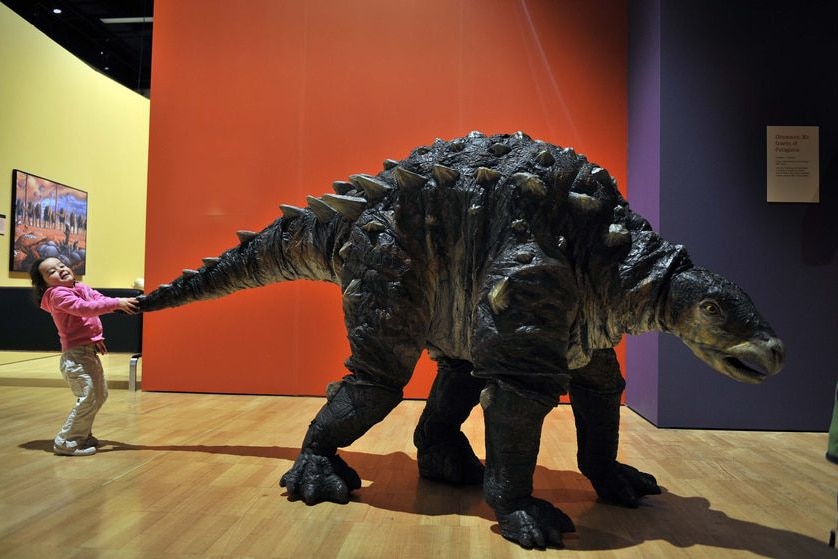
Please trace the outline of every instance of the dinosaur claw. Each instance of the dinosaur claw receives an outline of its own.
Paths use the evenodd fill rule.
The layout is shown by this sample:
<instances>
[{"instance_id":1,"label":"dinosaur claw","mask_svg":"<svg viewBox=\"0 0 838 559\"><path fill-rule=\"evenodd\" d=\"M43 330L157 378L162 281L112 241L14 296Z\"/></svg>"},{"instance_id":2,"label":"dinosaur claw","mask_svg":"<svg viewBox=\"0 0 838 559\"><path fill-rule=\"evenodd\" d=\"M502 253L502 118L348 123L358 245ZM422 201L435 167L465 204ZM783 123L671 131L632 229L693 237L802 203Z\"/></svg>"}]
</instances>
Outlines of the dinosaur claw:
<instances>
[{"instance_id":1,"label":"dinosaur claw","mask_svg":"<svg viewBox=\"0 0 838 559\"><path fill-rule=\"evenodd\" d=\"M529 497L511 511L507 513L497 512L497 516L501 533L505 538L515 542L527 549L554 547L559 548L564 547L562 533L575 532L575 527L571 519L560 510L548 502L540 499Z\"/></svg>"},{"instance_id":2,"label":"dinosaur claw","mask_svg":"<svg viewBox=\"0 0 838 559\"><path fill-rule=\"evenodd\" d=\"M360 478L355 471L336 455L329 457L303 452L297 459L291 469L281 477L279 485L288 489L288 496L290 500L301 500L308 505L312 505L322 502L329 501L341 504L348 503L351 490L360 488L361 484Z\"/></svg>"},{"instance_id":3,"label":"dinosaur claw","mask_svg":"<svg viewBox=\"0 0 838 559\"><path fill-rule=\"evenodd\" d=\"M603 500L629 508L638 508L641 498L647 495L660 494L661 490L652 474L642 472L631 466L615 462L615 466L608 475L592 479L591 482L598 496Z\"/></svg>"}]
</instances>

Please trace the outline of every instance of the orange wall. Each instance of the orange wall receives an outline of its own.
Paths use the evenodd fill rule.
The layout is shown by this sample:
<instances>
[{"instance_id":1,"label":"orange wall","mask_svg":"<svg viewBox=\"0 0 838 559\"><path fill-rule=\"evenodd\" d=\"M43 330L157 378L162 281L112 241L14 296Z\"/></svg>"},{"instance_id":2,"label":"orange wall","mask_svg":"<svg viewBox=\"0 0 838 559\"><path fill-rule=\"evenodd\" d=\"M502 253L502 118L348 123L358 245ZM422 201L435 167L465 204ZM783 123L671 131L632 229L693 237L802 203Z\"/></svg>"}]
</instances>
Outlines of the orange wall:
<instances>
[{"instance_id":1,"label":"orange wall","mask_svg":"<svg viewBox=\"0 0 838 559\"><path fill-rule=\"evenodd\" d=\"M148 290L179 275L181 269L199 267L201 257L217 255L236 243L236 229L260 229L277 217L279 203L305 206L305 195L331 192L331 183L358 172L377 173L384 158L401 159L416 145L463 135L474 129L489 133L524 131L536 138L573 147L609 169L623 186L626 181L626 6L623 0L508 0L249 0L241 13L228 0L156 0L155 13L150 136L146 276ZM341 377L347 352L338 286L302 281L241 292L222 299L154 313L145 316L143 386L145 390L322 395L326 384ZM432 368L426 359L405 392L408 397L425 397L432 378Z\"/></svg>"}]
</instances>

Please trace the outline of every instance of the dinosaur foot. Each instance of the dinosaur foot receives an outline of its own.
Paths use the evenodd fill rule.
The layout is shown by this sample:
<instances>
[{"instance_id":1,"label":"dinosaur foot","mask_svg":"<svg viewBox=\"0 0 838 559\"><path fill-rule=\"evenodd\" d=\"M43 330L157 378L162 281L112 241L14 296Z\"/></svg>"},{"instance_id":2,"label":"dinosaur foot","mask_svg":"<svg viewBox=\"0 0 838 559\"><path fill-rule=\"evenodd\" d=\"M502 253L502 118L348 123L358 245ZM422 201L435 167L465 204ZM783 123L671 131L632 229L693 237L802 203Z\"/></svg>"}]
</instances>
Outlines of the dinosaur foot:
<instances>
[{"instance_id":1,"label":"dinosaur foot","mask_svg":"<svg viewBox=\"0 0 838 559\"><path fill-rule=\"evenodd\" d=\"M505 538L517 543L526 549L537 548L544 549L548 547L563 547L562 533L575 532L575 527L571 519L559 509L546 501L529 496L518 505L510 512L504 513L496 511L501 533Z\"/></svg>"},{"instance_id":2,"label":"dinosaur foot","mask_svg":"<svg viewBox=\"0 0 838 559\"><path fill-rule=\"evenodd\" d=\"M337 455L326 457L303 451L298 457L290 470L283 475L280 481L280 486L287 488L289 499L294 500L303 500L306 504L311 505L327 501L344 504L348 502L350 491L361 488L361 480L357 473L350 467Z\"/></svg>"},{"instance_id":3,"label":"dinosaur foot","mask_svg":"<svg viewBox=\"0 0 838 559\"><path fill-rule=\"evenodd\" d=\"M615 462L615 468L610 468L608 474L595 478L591 478L591 482L598 496L606 501L630 508L638 508L640 499L647 495L661 494L661 490L654 476L650 474L642 472L631 466Z\"/></svg>"},{"instance_id":4,"label":"dinosaur foot","mask_svg":"<svg viewBox=\"0 0 838 559\"><path fill-rule=\"evenodd\" d=\"M418 459L419 473L422 478L454 484L469 485L482 485L484 476L484 467L474 453L468 441L463 433L457 432L456 436L447 440L434 443L418 450Z\"/></svg>"}]
</instances>

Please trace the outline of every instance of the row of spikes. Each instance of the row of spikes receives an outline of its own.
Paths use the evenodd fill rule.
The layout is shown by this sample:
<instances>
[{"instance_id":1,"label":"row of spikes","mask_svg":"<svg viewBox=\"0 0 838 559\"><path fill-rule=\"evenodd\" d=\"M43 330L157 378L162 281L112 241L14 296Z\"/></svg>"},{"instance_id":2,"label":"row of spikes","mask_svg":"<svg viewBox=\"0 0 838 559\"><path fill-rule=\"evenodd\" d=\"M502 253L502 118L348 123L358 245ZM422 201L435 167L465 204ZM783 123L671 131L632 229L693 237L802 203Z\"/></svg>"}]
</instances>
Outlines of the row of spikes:
<instances>
[{"instance_id":1,"label":"row of spikes","mask_svg":"<svg viewBox=\"0 0 838 559\"><path fill-rule=\"evenodd\" d=\"M374 176L363 174L350 175L350 182L336 181L333 185L336 194L325 194L321 197L307 196L308 206L319 222L327 222L338 214L352 221L356 221L370 201L376 202L384 198L393 187ZM384 169L393 170L393 175L400 188L410 190L420 190L430 179L401 167L395 160L387 159L384 163ZM520 171L509 178L525 193L530 193L540 197L546 196L547 188L539 176ZM459 180L460 171L436 163L431 170L437 186L451 187ZM568 194L570 203L585 213L596 211L600 208L600 201L589 195L572 192ZM482 166L476 169L474 182L485 187L493 186L502 177L501 172ZM280 208L285 219L300 216L305 210L300 207L282 204ZM621 226L616 229L614 225L609 233L609 244L620 244L627 232ZM555 159L549 151L543 150L536 155L537 164L548 167L555 163ZM258 235L255 231L241 230L237 234L240 244L244 244ZM499 157L511 150L507 145L497 143L489 147ZM207 257L202 260L206 269L219 262L220 257ZM198 270L184 269L183 276L188 277L198 274ZM591 175L606 171L598 166ZM571 153L573 148L563 148L562 153ZM365 196L357 196L360 190ZM166 287L171 284L165 284L160 287Z\"/></svg>"},{"instance_id":2,"label":"row of spikes","mask_svg":"<svg viewBox=\"0 0 838 559\"><path fill-rule=\"evenodd\" d=\"M473 140L479 138L486 138L486 135L476 130L471 132L463 139L458 139L448 142L439 138L434 141L432 146L421 146L415 149L414 153L420 156L425 155L433 151L433 147L443 143L452 151L458 152L464 150L467 144L466 140ZM496 156L500 156L510 152L512 148L502 143L497 142L488 147ZM517 140L531 140L531 137L521 131L517 131L510 137ZM388 159L385 163L385 171L387 168L387 163L393 161ZM545 143L540 140L536 140L535 143Z\"/></svg>"},{"instance_id":3,"label":"row of spikes","mask_svg":"<svg viewBox=\"0 0 838 559\"><path fill-rule=\"evenodd\" d=\"M629 242L631 238L630 233L621 223L611 223L604 238L605 244L612 247L621 245ZM541 180L537 177L528 173L518 173L512 177L525 190L540 195L546 194L546 188ZM602 203L589 195L571 192L568 199L571 204L584 212L597 211ZM257 232L246 230L238 230L236 234L241 245L248 242L257 236ZM207 257L202 259L205 268L209 268L220 262L220 257ZM199 274L198 270L190 269L183 269L183 278ZM379 231L380 227L372 227L380 224L372 222L364 229ZM335 196L327 194L323 197L335 198ZM165 284L160 287L167 287L171 284ZM298 207L294 209L303 212ZM361 197L355 200L363 200Z\"/></svg>"},{"instance_id":4,"label":"row of spikes","mask_svg":"<svg viewBox=\"0 0 838 559\"><path fill-rule=\"evenodd\" d=\"M246 230L238 230L236 234L240 244L243 244L255 238L258 234L257 232ZM207 270L219 262L222 258L215 256L217 257L206 257L201 260ZM182 269L182 277L185 279L200 273L198 270L192 269ZM159 288L164 288L171 287L171 284L161 284Z\"/></svg>"},{"instance_id":5,"label":"row of spikes","mask_svg":"<svg viewBox=\"0 0 838 559\"><path fill-rule=\"evenodd\" d=\"M336 181L333 185L336 194L326 194L320 197L307 196L307 206L315 215L319 222L327 222L338 213L352 221L356 220L370 202L379 202L393 187L373 176L365 174L350 175L350 182ZM429 179L400 167L398 161L386 159L383 165L385 171L391 170L400 188L418 189L424 186ZM444 187L453 186L459 178L459 171L436 163L431 170L437 184ZM482 186L491 186L500 179L501 174L492 168L480 167L476 171L475 181ZM551 167L555 162L555 157L545 148L535 155L536 162L543 167ZM511 152L512 148L503 143L494 143L487 148L496 156L500 157ZM283 216L289 218L298 216L303 212L303 208L290 205L280 205ZM476 131L469 134L469 138L484 137L482 133ZM464 148L463 142L453 142L448 145L459 147L458 151ZM522 132L516 132L515 138L529 138ZM563 148L562 153L572 153L572 148Z\"/></svg>"},{"instance_id":6,"label":"row of spikes","mask_svg":"<svg viewBox=\"0 0 838 559\"><path fill-rule=\"evenodd\" d=\"M319 222L329 222L337 213L353 222L357 219L369 203L376 203L382 199L392 190L392 186L374 176L363 174L350 175L350 182L336 181L333 185L336 194L325 194L320 197L307 196L307 208L313 212ZM394 178L401 189L410 190L420 190L430 179L401 167L392 160L386 160L385 169L392 169ZM432 169L432 176L438 186L453 187L459 179L461 173L455 169L436 163ZM517 173L511 177L515 184L526 190L542 195L548 191L539 177L528 173ZM479 186L489 187L498 182L502 175L497 170L482 166L476 169L475 181ZM285 218L297 217L304 212L304 208L282 204L280 208ZM544 150L537 157L540 165L551 166L555 160L549 152Z\"/></svg>"}]
</instances>

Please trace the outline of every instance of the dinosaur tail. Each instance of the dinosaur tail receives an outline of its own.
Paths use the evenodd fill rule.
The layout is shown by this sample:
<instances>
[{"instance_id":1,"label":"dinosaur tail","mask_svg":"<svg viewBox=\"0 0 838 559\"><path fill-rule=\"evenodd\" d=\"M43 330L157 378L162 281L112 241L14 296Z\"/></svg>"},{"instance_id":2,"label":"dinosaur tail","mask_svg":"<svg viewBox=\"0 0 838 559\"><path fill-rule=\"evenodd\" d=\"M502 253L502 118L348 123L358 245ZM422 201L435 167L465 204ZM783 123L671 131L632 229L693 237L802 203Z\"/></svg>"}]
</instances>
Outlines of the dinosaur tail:
<instances>
[{"instance_id":1,"label":"dinosaur tail","mask_svg":"<svg viewBox=\"0 0 838 559\"><path fill-rule=\"evenodd\" d=\"M187 269L176 279L139 298L141 311L151 311L183 305L191 302L221 297L242 289L258 287L278 282L305 279L337 282L341 260L337 253L348 233L349 221L341 219L326 219L312 211L312 205L305 209L282 205L283 215L260 232L241 231L237 233L240 243L217 257L203 259L203 265L198 269Z\"/></svg>"}]
</instances>

